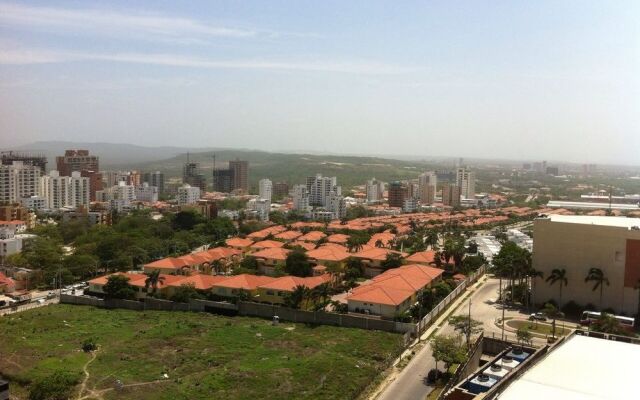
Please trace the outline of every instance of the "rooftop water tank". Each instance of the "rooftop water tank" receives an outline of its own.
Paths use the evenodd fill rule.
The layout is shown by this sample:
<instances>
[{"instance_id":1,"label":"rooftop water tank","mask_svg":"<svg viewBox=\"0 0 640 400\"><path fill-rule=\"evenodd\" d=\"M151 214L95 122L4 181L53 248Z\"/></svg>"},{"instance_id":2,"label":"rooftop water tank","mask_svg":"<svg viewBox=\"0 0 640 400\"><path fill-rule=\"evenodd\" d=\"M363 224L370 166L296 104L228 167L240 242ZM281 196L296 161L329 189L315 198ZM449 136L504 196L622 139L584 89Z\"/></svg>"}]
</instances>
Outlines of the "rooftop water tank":
<instances>
[{"instance_id":1,"label":"rooftop water tank","mask_svg":"<svg viewBox=\"0 0 640 400\"><path fill-rule=\"evenodd\" d=\"M495 364L500 366L505 369L512 370L517 367L520 363L521 362L517 361L510 357L506 356L504 356L495 363Z\"/></svg>"},{"instance_id":2,"label":"rooftop water tank","mask_svg":"<svg viewBox=\"0 0 640 400\"><path fill-rule=\"evenodd\" d=\"M482 372L485 374L496 379L496 380L500 380L511 371L498 365L499 364L494 364L487 368Z\"/></svg>"},{"instance_id":3,"label":"rooftop water tank","mask_svg":"<svg viewBox=\"0 0 640 400\"><path fill-rule=\"evenodd\" d=\"M491 387L497 383L496 379L488 375L484 374L479 374L469 381L468 381L466 385L466 389L470 392L476 394L482 393L488 391Z\"/></svg>"},{"instance_id":4,"label":"rooftop water tank","mask_svg":"<svg viewBox=\"0 0 640 400\"><path fill-rule=\"evenodd\" d=\"M513 348L505 355L508 357L512 358L517 361L522 362L531 354L527 352L526 352L519 348Z\"/></svg>"}]
</instances>

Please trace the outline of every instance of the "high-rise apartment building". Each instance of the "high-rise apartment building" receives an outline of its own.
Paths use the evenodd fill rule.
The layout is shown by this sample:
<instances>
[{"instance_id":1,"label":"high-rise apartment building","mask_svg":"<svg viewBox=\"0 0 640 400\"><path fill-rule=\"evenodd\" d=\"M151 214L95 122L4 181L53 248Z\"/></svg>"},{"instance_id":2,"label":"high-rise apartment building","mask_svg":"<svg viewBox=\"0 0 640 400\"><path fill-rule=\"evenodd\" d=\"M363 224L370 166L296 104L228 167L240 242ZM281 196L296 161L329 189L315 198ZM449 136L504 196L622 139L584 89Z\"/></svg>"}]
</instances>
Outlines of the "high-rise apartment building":
<instances>
[{"instance_id":1,"label":"high-rise apartment building","mask_svg":"<svg viewBox=\"0 0 640 400\"><path fill-rule=\"evenodd\" d=\"M75 208L83 206L88 206L90 202L91 185L90 184L91 180L87 177L82 177L80 172L76 171L73 171L69 180L69 202L68 206Z\"/></svg>"},{"instance_id":2,"label":"high-rise apartment building","mask_svg":"<svg viewBox=\"0 0 640 400\"><path fill-rule=\"evenodd\" d=\"M298 211L307 212L310 208L310 198L308 190L306 185L294 185L293 190L293 194L292 198L293 202L293 209Z\"/></svg>"},{"instance_id":3,"label":"high-rise apartment building","mask_svg":"<svg viewBox=\"0 0 640 400\"><path fill-rule=\"evenodd\" d=\"M285 182L276 182L273 186L273 195L277 198L285 197L289 195L289 184Z\"/></svg>"},{"instance_id":4,"label":"high-rise apartment building","mask_svg":"<svg viewBox=\"0 0 640 400\"><path fill-rule=\"evenodd\" d=\"M237 159L229 162L229 169L232 173L232 190L240 190L244 192L244 193L248 193L248 173L249 165L248 161L242 161Z\"/></svg>"},{"instance_id":5,"label":"high-rise apartment building","mask_svg":"<svg viewBox=\"0 0 640 400\"><path fill-rule=\"evenodd\" d=\"M404 204L404 201L407 197L407 188L402 182L398 181L394 181L389 184L388 189L388 202L390 207L395 207L402 208Z\"/></svg>"},{"instance_id":6,"label":"high-rise apartment building","mask_svg":"<svg viewBox=\"0 0 640 400\"><path fill-rule=\"evenodd\" d=\"M465 168L458 168L456 175L456 185L459 187L461 196L466 199L475 199L475 174Z\"/></svg>"},{"instance_id":7,"label":"high-rise apartment building","mask_svg":"<svg viewBox=\"0 0 640 400\"><path fill-rule=\"evenodd\" d=\"M61 176L71 176L72 171L81 171L85 170L90 171L99 171L99 157L94 155L90 155L88 150L65 150L65 155L56 157L57 170Z\"/></svg>"},{"instance_id":8,"label":"high-rise apartment building","mask_svg":"<svg viewBox=\"0 0 640 400\"><path fill-rule=\"evenodd\" d=\"M90 200L90 178L86 177L82 177L80 171L73 171L71 176L60 176L58 171L52 170L49 174L40 178L39 183L41 196L47 199L47 208L52 209L59 209L65 207L71 207L76 208L81 206L88 207Z\"/></svg>"},{"instance_id":9,"label":"high-rise apartment building","mask_svg":"<svg viewBox=\"0 0 640 400\"><path fill-rule=\"evenodd\" d=\"M333 218L338 219L342 218L346 216L346 202L343 196L335 192L331 192L329 196L328 202L327 209L334 214Z\"/></svg>"},{"instance_id":10,"label":"high-rise apartment building","mask_svg":"<svg viewBox=\"0 0 640 400\"><path fill-rule=\"evenodd\" d=\"M272 200L272 181L268 179L261 179L259 182L259 198L264 199L269 201L269 204Z\"/></svg>"},{"instance_id":11,"label":"high-rise apartment building","mask_svg":"<svg viewBox=\"0 0 640 400\"><path fill-rule=\"evenodd\" d=\"M206 180L203 174L199 173L199 164L192 162L186 162L183 168L183 183L193 187L199 188L200 192L203 193L206 191Z\"/></svg>"},{"instance_id":12,"label":"high-rise apartment building","mask_svg":"<svg viewBox=\"0 0 640 400\"><path fill-rule=\"evenodd\" d=\"M14 161L21 161L25 165L35 166L39 168L41 172L41 176L45 175L46 171L47 157L43 154L36 154L19 152L12 151L2 152L1 157L1 165L12 165Z\"/></svg>"},{"instance_id":13,"label":"high-rise apartment building","mask_svg":"<svg viewBox=\"0 0 640 400\"><path fill-rule=\"evenodd\" d=\"M341 190L340 186L337 186L337 177L324 177L318 173L316 176L307 177L306 183L306 187L309 194L309 201L311 206L316 206L327 207L329 203L329 196L333 193L340 195L341 194Z\"/></svg>"},{"instance_id":14,"label":"high-rise apartment building","mask_svg":"<svg viewBox=\"0 0 640 400\"><path fill-rule=\"evenodd\" d=\"M461 195L459 186L447 183L442 186L442 201L444 205L454 207L460 206L460 199Z\"/></svg>"},{"instance_id":15,"label":"high-rise apartment building","mask_svg":"<svg viewBox=\"0 0 640 400\"><path fill-rule=\"evenodd\" d=\"M422 204L430 204L434 203L435 199L435 195L437 190L437 177L436 173L432 171L429 171L424 173L419 176L419 199Z\"/></svg>"},{"instance_id":16,"label":"high-rise apartment building","mask_svg":"<svg viewBox=\"0 0 640 400\"><path fill-rule=\"evenodd\" d=\"M39 194L39 179L41 175L41 169L37 166L27 165L20 161L15 161L10 165L0 165L0 202L9 204L18 203L24 198L28 198Z\"/></svg>"},{"instance_id":17,"label":"high-rise apartment building","mask_svg":"<svg viewBox=\"0 0 640 400\"><path fill-rule=\"evenodd\" d=\"M145 182L140 185L135 186L135 199L138 201L146 202L150 203L154 203L158 201L159 191L158 187L149 185L149 183Z\"/></svg>"},{"instance_id":18,"label":"high-rise apartment building","mask_svg":"<svg viewBox=\"0 0 640 400\"><path fill-rule=\"evenodd\" d=\"M184 184L182 187L178 188L177 193L177 201L178 205L188 205L197 204L201 194L199 187L193 187L188 184Z\"/></svg>"},{"instance_id":19,"label":"high-rise apartment building","mask_svg":"<svg viewBox=\"0 0 640 400\"><path fill-rule=\"evenodd\" d=\"M143 183L148 183L148 185L152 187L156 187L159 195L164 194L164 181L165 181L163 173L159 171L150 172L144 173L143 178Z\"/></svg>"},{"instance_id":20,"label":"high-rise apartment building","mask_svg":"<svg viewBox=\"0 0 640 400\"><path fill-rule=\"evenodd\" d=\"M375 177L367 182L365 187L366 195L366 200L368 204L373 204L382 202L384 199L384 194L385 186L384 182L376 180Z\"/></svg>"}]
</instances>

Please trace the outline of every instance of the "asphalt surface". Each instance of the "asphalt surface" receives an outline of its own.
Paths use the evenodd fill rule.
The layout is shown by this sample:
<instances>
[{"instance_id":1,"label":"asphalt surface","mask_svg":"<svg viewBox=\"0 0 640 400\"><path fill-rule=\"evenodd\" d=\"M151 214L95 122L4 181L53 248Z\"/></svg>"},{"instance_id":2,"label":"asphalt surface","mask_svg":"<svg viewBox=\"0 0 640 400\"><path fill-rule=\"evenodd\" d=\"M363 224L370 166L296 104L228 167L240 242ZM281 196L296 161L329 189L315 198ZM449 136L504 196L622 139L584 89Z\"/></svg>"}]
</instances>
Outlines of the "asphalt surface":
<instances>
[{"instance_id":1,"label":"asphalt surface","mask_svg":"<svg viewBox=\"0 0 640 400\"><path fill-rule=\"evenodd\" d=\"M376 399L381 400L422 400L432 391L432 387L428 386L426 381L427 373L437 365L433 359L430 345L427 343L417 352L406 366ZM499 286L499 279L490 278L475 290L471 297L471 318L482 322L485 336L501 338L501 328L495 325L495 321L503 315L499 304L494 304L494 300L498 298ZM469 309L469 299L465 299L453 315L468 315ZM505 317L519 318L526 318L527 313L514 310L505 309ZM438 334L455 334L453 327L446 323L434 333ZM515 341L515 333L505 332L508 339ZM536 344L544 343L542 339L534 339ZM443 368L442 364L438 367Z\"/></svg>"}]
</instances>

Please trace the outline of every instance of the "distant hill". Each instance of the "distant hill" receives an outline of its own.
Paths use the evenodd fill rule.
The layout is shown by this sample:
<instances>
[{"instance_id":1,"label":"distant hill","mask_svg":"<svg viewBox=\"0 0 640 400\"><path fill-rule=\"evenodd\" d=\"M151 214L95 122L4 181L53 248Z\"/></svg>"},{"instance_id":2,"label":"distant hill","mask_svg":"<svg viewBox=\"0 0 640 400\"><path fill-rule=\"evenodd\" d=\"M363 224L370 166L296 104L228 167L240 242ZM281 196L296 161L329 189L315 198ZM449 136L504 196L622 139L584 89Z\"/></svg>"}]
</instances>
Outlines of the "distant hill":
<instances>
[{"instance_id":1,"label":"distant hill","mask_svg":"<svg viewBox=\"0 0 640 400\"><path fill-rule=\"evenodd\" d=\"M392 158L335 155L273 153L253 150L173 147L150 147L126 144L52 141L48 142L38 142L13 148L9 150L37 152L45 154L49 160L49 169L55 168L55 157L63 154L65 149L88 149L91 153L99 156L101 169L127 170L132 169L144 171L161 170L168 178L181 177L183 164L186 162L189 151L191 161L200 163L201 172L207 177L207 182L211 185L213 161L212 154L216 154L216 167L221 168L226 167L229 160L239 159L249 161L250 166L249 175L251 190L256 192L258 179L268 178L275 182L286 182L290 184L304 183L306 176L320 174L337 177L339 184L347 188L364 184L367 179L375 178L385 181L390 181L417 177L424 170L435 168L447 168L452 163L448 160L426 162L418 160L397 160Z\"/></svg>"}]
</instances>

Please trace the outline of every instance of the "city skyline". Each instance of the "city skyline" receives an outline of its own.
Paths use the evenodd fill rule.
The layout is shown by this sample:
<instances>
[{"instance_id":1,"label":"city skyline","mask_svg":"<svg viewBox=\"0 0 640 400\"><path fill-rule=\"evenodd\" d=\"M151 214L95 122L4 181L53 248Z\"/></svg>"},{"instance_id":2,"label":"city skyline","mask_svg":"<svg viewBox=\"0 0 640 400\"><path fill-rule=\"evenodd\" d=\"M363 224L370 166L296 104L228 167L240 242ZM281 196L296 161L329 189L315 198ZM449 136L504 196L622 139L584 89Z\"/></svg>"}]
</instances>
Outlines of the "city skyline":
<instances>
[{"instance_id":1,"label":"city skyline","mask_svg":"<svg viewBox=\"0 0 640 400\"><path fill-rule=\"evenodd\" d=\"M471 3L366 3L313 5L277 3L270 5L197 4L185 6L152 2L132 7L120 1L93 7L74 2L32 2L19 4L1 1L0 6L0 147L42 140L102 141L165 145L213 146L292 152L313 147L317 152L363 154L416 154L486 158L535 159L616 164L638 164L633 149L640 147L640 136L634 111L638 109L638 27L633 22L640 14L635 2L618 2L614 4L541 2L535 5Z\"/></svg>"}]
</instances>

